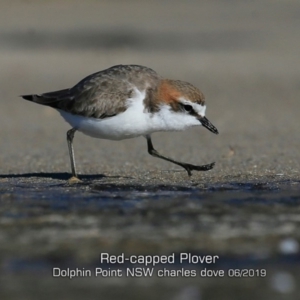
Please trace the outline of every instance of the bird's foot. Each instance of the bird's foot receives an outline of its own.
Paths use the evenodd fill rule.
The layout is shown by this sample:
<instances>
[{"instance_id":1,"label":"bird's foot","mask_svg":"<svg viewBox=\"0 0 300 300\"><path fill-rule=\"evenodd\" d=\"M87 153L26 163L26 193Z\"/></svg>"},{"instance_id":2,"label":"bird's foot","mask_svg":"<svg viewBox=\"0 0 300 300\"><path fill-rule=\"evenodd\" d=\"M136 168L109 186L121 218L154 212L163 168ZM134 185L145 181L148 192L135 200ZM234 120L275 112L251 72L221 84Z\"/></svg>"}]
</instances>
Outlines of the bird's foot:
<instances>
[{"instance_id":1,"label":"bird's foot","mask_svg":"<svg viewBox=\"0 0 300 300\"><path fill-rule=\"evenodd\" d=\"M214 167L215 163L214 161L213 163L205 165L197 166L198 165L187 164L183 164L182 166L187 172L190 177L192 175L191 171L195 170L196 171L206 171L210 170Z\"/></svg>"},{"instance_id":2,"label":"bird's foot","mask_svg":"<svg viewBox=\"0 0 300 300\"><path fill-rule=\"evenodd\" d=\"M69 184L74 184L83 182L77 177L75 176L72 176L68 181Z\"/></svg>"}]
</instances>

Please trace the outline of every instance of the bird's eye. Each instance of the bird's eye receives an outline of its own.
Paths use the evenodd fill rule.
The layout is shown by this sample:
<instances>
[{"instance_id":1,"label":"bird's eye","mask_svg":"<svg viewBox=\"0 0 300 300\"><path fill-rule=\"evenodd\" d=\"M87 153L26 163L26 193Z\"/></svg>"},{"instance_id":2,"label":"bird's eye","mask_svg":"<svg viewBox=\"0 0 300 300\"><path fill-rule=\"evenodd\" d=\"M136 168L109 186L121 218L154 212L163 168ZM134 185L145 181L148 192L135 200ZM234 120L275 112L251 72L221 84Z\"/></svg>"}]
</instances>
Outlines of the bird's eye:
<instances>
[{"instance_id":1,"label":"bird's eye","mask_svg":"<svg viewBox=\"0 0 300 300\"><path fill-rule=\"evenodd\" d=\"M190 105L183 105L183 106L185 110L185 111L189 112L193 111L193 107Z\"/></svg>"}]
</instances>

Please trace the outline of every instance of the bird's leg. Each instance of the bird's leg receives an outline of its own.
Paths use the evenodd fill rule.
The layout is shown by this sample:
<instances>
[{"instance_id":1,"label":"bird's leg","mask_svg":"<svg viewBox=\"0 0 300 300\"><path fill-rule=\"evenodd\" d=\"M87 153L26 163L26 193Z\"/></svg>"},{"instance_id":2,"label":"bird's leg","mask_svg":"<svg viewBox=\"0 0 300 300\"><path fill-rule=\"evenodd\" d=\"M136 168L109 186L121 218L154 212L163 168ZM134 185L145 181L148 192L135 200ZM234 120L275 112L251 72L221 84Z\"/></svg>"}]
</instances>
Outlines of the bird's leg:
<instances>
[{"instance_id":1,"label":"bird's leg","mask_svg":"<svg viewBox=\"0 0 300 300\"><path fill-rule=\"evenodd\" d=\"M68 131L67 132L67 140L69 152L70 160L71 164L72 176L69 180L70 183L78 182L79 180L77 176L76 168L74 151L73 146L73 141L74 135L77 129L75 128L73 128Z\"/></svg>"},{"instance_id":2,"label":"bird's leg","mask_svg":"<svg viewBox=\"0 0 300 300\"><path fill-rule=\"evenodd\" d=\"M194 165L180 162L174 160L170 158L164 156L154 149L150 135L146 135L145 137L147 140L148 153L153 156L171 162L180 166L184 168L187 172L190 177L192 175L191 171L193 170L198 171L206 171L212 169L215 164L214 162L210 164L199 166Z\"/></svg>"}]
</instances>

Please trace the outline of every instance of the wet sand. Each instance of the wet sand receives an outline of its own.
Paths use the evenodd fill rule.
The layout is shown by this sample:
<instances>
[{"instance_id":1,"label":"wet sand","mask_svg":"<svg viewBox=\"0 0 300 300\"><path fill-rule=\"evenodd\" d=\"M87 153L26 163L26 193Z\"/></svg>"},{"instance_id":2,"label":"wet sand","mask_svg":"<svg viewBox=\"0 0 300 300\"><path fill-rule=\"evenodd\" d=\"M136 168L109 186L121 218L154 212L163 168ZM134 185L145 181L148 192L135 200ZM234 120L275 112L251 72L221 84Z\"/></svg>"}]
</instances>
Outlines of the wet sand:
<instances>
[{"instance_id":1,"label":"wet sand","mask_svg":"<svg viewBox=\"0 0 300 300\"><path fill-rule=\"evenodd\" d=\"M151 299L220 299L252 299L263 294L265 299L294 299L299 292L297 284L300 278L299 265L299 148L299 100L299 18L300 4L296 1L273 1L231 2L213 1L200 4L196 1L182 2L112 1L69 1L42 3L35 1L4 2L0 14L0 141L0 255L2 287L0 293L2 299L52 299L59 295L66 299L91 298L96 292L106 299ZM68 184L70 168L65 134L69 127L55 110L24 101L17 95L43 92L70 87L89 74L114 65L131 63L149 66L165 77L189 81L201 89L207 99L207 117L220 131L217 137L201 127L182 132L153 134L153 145L162 153L182 161L198 164L217 163L210 172L194 172L191 178L179 167L148 156L144 137L117 142L93 139L77 133L74 142L78 170L83 182L77 185ZM100 265L98 256L104 252L131 255L167 255L188 252L198 255L220 255L220 260L212 266L201 264L168 264L169 269L195 269L198 273L206 267L226 272L227 276L184 278L178 275L174 278L157 276L134 278L128 276L103 278L96 277L68 279L52 277L52 267L93 269L97 267L126 269L132 265ZM267 276L234 279L228 275L228 269L267 270ZM154 272L164 268L161 264Z\"/></svg>"}]
</instances>

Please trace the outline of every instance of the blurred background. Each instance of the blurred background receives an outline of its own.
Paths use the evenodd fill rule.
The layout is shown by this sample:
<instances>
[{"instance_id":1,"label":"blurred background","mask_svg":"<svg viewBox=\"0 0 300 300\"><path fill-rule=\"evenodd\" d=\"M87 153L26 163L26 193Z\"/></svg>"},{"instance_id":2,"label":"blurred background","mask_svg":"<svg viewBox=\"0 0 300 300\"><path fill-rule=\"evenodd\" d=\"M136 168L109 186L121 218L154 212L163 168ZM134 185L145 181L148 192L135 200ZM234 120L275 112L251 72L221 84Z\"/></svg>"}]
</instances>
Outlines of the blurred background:
<instances>
[{"instance_id":1,"label":"blurred background","mask_svg":"<svg viewBox=\"0 0 300 300\"><path fill-rule=\"evenodd\" d=\"M262 295L266 299L299 299L299 267L299 151L300 67L299 60L300 38L300 2L296 0L212 1L145 0L77 1L1 0L0 5L0 190L1 208L0 215L1 299L51 299L59 295L66 299L98 298L109 299L219 299L251 299ZM85 76L117 64L140 64L150 67L164 77L188 81L201 89L207 98L207 118L221 131L219 137L198 128L176 133L158 133L154 135L154 146L163 153L197 165L217 161L214 171L196 174L190 179L175 166L148 156L144 138L118 142L97 140L78 134L74 141L79 173L86 174L84 186L69 187L64 182L70 169L65 134L69 127L54 110L27 102L18 97L22 94L39 93L71 87ZM188 250L202 254L218 254L224 258L217 269L240 268L268 269L267 278L119 278L53 279L50 272L54 266L95 267L101 251L133 253L169 254Z\"/></svg>"}]
</instances>

